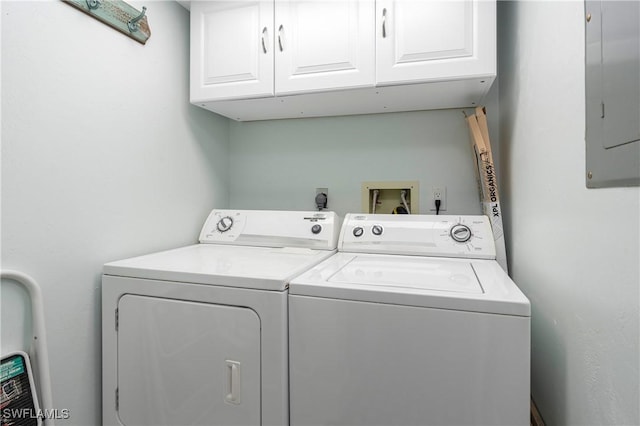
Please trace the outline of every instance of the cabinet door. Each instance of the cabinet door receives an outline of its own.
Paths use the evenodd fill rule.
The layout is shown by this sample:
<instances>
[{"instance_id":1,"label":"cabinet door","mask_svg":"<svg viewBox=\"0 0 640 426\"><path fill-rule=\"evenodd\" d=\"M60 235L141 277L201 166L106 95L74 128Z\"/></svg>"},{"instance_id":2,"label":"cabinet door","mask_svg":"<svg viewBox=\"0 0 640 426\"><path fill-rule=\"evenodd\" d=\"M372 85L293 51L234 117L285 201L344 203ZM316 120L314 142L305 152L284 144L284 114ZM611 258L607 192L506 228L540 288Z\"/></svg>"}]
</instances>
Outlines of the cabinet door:
<instances>
[{"instance_id":1,"label":"cabinet door","mask_svg":"<svg viewBox=\"0 0 640 426\"><path fill-rule=\"evenodd\" d=\"M276 94L284 94L358 87L373 86L375 81L375 54L374 15L375 9L373 0L323 1L301 0L276 0L275 26L276 74L275 80Z\"/></svg>"},{"instance_id":2,"label":"cabinet door","mask_svg":"<svg viewBox=\"0 0 640 426\"><path fill-rule=\"evenodd\" d=\"M378 0L376 4L376 31L377 55L376 60L377 82L381 84L438 80L453 80L474 76L488 76L496 74L496 1L486 0Z\"/></svg>"},{"instance_id":3,"label":"cabinet door","mask_svg":"<svg viewBox=\"0 0 640 426\"><path fill-rule=\"evenodd\" d=\"M254 97L273 96L273 1L259 1L237 0L235 1L194 1L191 5L191 102Z\"/></svg>"}]
</instances>

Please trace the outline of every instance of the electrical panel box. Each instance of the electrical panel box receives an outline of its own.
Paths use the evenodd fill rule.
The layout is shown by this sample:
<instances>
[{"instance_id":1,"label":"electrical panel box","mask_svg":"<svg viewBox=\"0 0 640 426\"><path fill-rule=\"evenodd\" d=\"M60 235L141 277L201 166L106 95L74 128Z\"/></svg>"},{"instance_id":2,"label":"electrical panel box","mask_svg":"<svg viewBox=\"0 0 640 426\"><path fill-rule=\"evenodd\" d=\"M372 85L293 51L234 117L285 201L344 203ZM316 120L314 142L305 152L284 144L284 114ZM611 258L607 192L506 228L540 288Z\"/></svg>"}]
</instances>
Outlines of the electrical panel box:
<instances>
[{"instance_id":1,"label":"electrical panel box","mask_svg":"<svg viewBox=\"0 0 640 426\"><path fill-rule=\"evenodd\" d=\"M394 214L418 213L419 207L419 181L389 181L381 182L370 181L362 183L362 213Z\"/></svg>"},{"instance_id":2,"label":"electrical panel box","mask_svg":"<svg viewBox=\"0 0 640 426\"><path fill-rule=\"evenodd\" d=\"M587 188L634 186L640 186L640 3L632 1L619 1L587 0L585 3L586 29L586 184Z\"/></svg>"}]
</instances>

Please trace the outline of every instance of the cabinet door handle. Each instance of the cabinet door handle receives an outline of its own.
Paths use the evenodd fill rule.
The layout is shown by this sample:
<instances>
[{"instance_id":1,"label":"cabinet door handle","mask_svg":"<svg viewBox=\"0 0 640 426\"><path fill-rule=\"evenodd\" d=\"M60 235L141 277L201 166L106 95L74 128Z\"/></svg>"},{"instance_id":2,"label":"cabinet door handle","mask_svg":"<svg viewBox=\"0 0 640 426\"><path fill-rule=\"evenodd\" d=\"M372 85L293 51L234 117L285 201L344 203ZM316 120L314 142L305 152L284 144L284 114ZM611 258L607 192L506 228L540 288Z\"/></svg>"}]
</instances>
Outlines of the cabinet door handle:
<instances>
[{"instance_id":1,"label":"cabinet door handle","mask_svg":"<svg viewBox=\"0 0 640 426\"><path fill-rule=\"evenodd\" d=\"M266 26L263 28L261 40L263 52L265 55L267 52L267 47L264 39L268 37L267 31L267 27Z\"/></svg>"},{"instance_id":2,"label":"cabinet door handle","mask_svg":"<svg viewBox=\"0 0 640 426\"><path fill-rule=\"evenodd\" d=\"M387 9L385 8L383 8L382 15L382 37L385 38L386 38L386 27Z\"/></svg>"},{"instance_id":3,"label":"cabinet door handle","mask_svg":"<svg viewBox=\"0 0 640 426\"><path fill-rule=\"evenodd\" d=\"M283 36L283 25L280 25L278 31L278 39L279 49L282 53L283 49L283 44L282 40Z\"/></svg>"}]
</instances>

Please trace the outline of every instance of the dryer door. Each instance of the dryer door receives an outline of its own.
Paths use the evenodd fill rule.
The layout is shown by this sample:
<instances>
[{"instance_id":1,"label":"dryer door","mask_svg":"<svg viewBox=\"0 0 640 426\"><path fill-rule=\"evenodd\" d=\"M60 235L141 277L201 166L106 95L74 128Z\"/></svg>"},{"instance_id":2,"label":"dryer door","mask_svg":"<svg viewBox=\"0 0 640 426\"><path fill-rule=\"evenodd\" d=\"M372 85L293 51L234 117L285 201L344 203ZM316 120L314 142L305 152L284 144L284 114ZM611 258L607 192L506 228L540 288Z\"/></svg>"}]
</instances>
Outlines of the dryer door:
<instances>
[{"instance_id":1,"label":"dryer door","mask_svg":"<svg viewBox=\"0 0 640 426\"><path fill-rule=\"evenodd\" d=\"M118 414L123 425L260 425L260 406L260 319L254 311L247 308L133 295L124 295L118 303Z\"/></svg>"}]
</instances>

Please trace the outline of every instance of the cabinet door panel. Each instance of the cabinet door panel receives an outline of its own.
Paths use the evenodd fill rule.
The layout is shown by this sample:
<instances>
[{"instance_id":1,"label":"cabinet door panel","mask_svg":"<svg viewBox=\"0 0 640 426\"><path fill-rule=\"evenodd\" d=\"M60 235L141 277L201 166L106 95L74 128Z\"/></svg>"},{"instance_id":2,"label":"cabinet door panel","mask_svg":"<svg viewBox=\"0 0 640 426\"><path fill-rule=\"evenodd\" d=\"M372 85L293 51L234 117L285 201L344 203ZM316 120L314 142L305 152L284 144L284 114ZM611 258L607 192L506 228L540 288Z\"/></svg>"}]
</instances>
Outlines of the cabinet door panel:
<instances>
[{"instance_id":1,"label":"cabinet door panel","mask_svg":"<svg viewBox=\"0 0 640 426\"><path fill-rule=\"evenodd\" d=\"M192 101L269 96L273 95L273 3L266 1L244 1L193 2L191 9L191 95Z\"/></svg>"},{"instance_id":2,"label":"cabinet door panel","mask_svg":"<svg viewBox=\"0 0 640 426\"><path fill-rule=\"evenodd\" d=\"M496 70L495 43L495 2L479 0L380 0L377 4L376 18L377 22L377 83L390 83L437 80L452 80L474 75L494 75Z\"/></svg>"},{"instance_id":3,"label":"cabinet door panel","mask_svg":"<svg viewBox=\"0 0 640 426\"><path fill-rule=\"evenodd\" d=\"M322 1L276 1L276 93L280 94L370 86L374 84L375 45L374 40L374 4L372 0Z\"/></svg>"},{"instance_id":4,"label":"cabinet door panel","mask_svg":"<svg viewBox=\"0 0 640 426\"><path fill-rule=\"evenodd\" d=\"M472 26L473 20L472 3L468 1L452 1L432 2L421 3L411 2L398 3L394 9L395 21L399 23L395 29L397 40L394 59L397 63L470 56L473 52L473 41Z\"/></svg>"}]
</instances>

